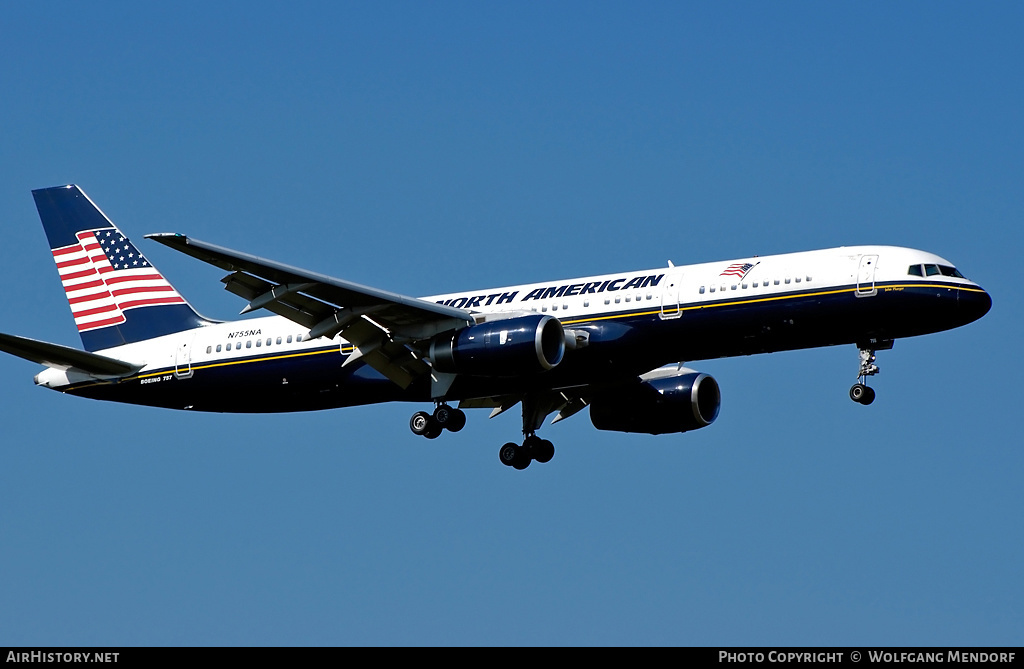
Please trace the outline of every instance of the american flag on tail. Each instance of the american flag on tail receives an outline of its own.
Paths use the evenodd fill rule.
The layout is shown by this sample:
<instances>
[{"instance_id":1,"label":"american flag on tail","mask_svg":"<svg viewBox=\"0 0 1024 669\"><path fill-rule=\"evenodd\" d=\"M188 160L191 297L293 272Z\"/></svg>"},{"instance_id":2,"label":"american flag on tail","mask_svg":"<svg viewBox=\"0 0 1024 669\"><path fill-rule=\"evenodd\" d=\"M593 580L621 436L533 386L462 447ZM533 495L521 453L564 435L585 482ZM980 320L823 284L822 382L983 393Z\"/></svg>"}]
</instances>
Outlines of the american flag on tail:
<instances>
[{"instance_id":1,"label":"american flag on tail","mask_svg":"<svg viewBox=\"0 0 1024 669\"><path fill-rule=\"evenodd\" d=\"M79 332L125 323L124 312L129 309L154 305L185 304L184 300L164 278L119 230L112 228L84 231L76 233L77 244L56 249L52 251Z\"/></svg>"},{"instance_id":2,"label":"american flag on tail","mask_svg":"<svg viewBox=\"0 0 1024 669\"><path fill-rule=\"evenodd\" d=\"M733 276L742 279L752 268L756 266L756 263L735 263L728 266L719 276Z\"/></svg>"}]
</instances>

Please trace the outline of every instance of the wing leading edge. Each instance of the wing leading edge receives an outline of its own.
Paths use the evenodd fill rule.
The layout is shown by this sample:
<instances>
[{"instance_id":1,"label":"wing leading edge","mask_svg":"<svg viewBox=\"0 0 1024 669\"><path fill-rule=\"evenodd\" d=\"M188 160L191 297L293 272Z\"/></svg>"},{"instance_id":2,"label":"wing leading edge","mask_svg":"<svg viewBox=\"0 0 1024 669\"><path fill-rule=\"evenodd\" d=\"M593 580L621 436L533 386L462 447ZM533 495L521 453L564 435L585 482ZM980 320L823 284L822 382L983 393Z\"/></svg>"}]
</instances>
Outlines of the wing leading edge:
<instances>
[{"instance_id":1,"label":"wing leading edge","mask_svg":"<svg viewBox=\"0 0 1024 669\"><path fill-rule=\"evenodd\" d=\"M474 323L473 317L462 310L304 270L173 233L146 235L146 237L229 272L222 280L227 290L249 301L242 313L263 308L310 329L310 338L342 336L354 345L355 351L344 364L360 359L403 388L408 387L416 378L430 373L430 367L406 345Z\"/></svg>"}]
</instances>

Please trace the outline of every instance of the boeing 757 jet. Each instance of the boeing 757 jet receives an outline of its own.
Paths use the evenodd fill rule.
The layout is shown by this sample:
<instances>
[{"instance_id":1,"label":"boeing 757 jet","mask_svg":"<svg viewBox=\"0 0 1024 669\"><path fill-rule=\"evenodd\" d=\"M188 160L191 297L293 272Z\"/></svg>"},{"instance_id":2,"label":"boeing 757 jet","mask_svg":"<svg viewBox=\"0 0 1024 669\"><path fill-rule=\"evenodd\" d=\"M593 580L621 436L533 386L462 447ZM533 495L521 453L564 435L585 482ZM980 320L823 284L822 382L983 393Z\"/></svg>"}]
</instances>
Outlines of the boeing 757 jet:
<instances>
[{"instance_id":1,"label":"boeing 757 jet","mask_svg":"<svg viewBox=\"0 0 1024 669\"><path fill-rule=\"evenodd\" d=\"M891 349L895 340L956 328L981 318L992 307L989 295L948 261L925 251L888 246L858 246L632 271L422 297L407 296L300 269L177 234L152 234L148 238L224 270L224 287L247 302L241 313L261 311L271 315L234 321L213 320L199 315L142 253L76 185L32 191L55 263L85 350L0 333L0 349L45 366L34 382L60 392L96 399L194 411L251 413L318 410L392 401L417 402L433 408L411 415L412 432L430 439L465 426L467 408L491 409L491 416L521 406L523 441L499 447L500 462L518 469L553 458L554 446L536 434L550 414L556 423L587 408L596 429L650 434L679 433L706 427L718 418L721 388L713 377L683 366L694 361L823 346L856 345L860 360L850 399L868 406L876 397L867 379L877 373L876 351Z\"/></svg>"}]
</instances>

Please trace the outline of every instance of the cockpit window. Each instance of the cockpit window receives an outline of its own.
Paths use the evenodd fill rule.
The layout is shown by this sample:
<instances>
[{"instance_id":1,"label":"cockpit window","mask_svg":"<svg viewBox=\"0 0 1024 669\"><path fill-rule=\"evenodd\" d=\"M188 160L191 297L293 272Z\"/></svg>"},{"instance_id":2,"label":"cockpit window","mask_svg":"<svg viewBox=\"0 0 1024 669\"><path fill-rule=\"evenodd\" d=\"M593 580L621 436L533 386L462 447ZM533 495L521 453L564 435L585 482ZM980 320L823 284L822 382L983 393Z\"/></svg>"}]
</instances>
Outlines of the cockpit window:
<instances>
[{"instance_id":1,"label":"cockpit window","mask_svg":"<svg viewBox=\"0 0 1024 669\"><path fill-rule=\"evenodd\" d=\"M911 265L908 269L908 274L914 276L945 276L966 279L955 267L935 264L925 264L923 265Z\"/></svg>"}]
</instances>

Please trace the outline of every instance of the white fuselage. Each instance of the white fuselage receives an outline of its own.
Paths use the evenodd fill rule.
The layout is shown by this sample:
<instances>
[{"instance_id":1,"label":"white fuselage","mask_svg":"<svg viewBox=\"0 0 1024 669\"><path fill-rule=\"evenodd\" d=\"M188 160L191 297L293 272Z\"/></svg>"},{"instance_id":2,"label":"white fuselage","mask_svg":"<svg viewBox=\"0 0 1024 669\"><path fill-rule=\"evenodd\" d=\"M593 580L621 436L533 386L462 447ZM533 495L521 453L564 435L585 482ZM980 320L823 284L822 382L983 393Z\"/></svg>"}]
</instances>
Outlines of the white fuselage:
<instances>
[{"instance_id":1,"label":"white fuselage","mask_svg":"<svg viewBox=\"0 0 1024 669\"><path fill-rule=\"evenodd\" d=\"M853 290L857 297L872 297L877 284L914 283L936 280L979 289L973 282L958 276L908 276L908 267L915 265L952 265L934 254L907 248L884 246L857 246L644 270L430 296L427 300L467 310L479 322L532 313L549 314L567 325L640 316L655 316L664 321L678 318L687 311L713 304L717 306L762 303L798 293L825 294L833 290ZM308 339L308 330L283 317L271 316L215 324L106 350L97 353L143 366L137 376L144 384L191 376L193 369L230 366L258 355L264 360L322 352L326 344L338 346L343 354L352 349L344 339ZM50 368L37 375L36 383L56 389L88 379L84 375Z\"/></svg>"}]
</instances>

